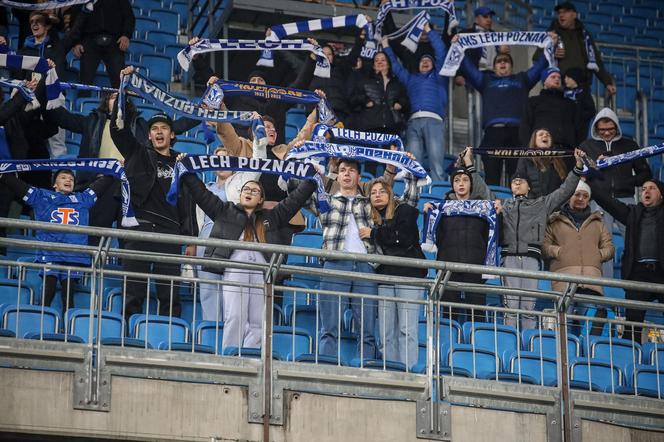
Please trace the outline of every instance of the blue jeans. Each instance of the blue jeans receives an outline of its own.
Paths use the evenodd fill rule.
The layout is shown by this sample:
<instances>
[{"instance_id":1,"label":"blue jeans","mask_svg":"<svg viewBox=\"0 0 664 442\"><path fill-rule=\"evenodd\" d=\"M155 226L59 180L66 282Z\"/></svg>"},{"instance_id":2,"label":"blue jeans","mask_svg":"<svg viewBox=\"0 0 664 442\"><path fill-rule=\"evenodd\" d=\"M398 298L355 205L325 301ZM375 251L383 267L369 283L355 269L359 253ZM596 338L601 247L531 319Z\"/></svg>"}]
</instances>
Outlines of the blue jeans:
<instances>
[{"instance_id":1,"label":"blue jeans","mask_svg":"<svg viewBox=\"0 0 664 442\"><path fill-rule=\"evenodd\" d=\"M329 295L320 295L319 299L320 307L321 335L319 349L320 354L337 357L338 353L339 319L339 313L343 314L344 308L349 298ZM376 358L376 341L374 332L377 304L375 300L352 298L350 302L353 313L353 319L358 329L361 329L362 339L358 344L358 356L363 342L363 358ZM377 294L376 284L368 281L359 281L336 278L325 277L321 279L320 289L351 293L359 293L373 295ZM353 261L340 260L336 261L325 261L323 269L369 273L374 273L373 268L367 263Z\"/></svg>"},{"instance_id":2,"label":"blue jeans","mask_svg":"<svg viewBox=\"0 0 664 442\"><path fill-rule=\"evenodd\" d=\"M398 284L394 285L386 285L380 284L378 288L378 294L383 297L393 297L396 301L379 301L378 315L382 356L387 360L403 362L407 367L411 367L417 363L418 357L418 326L419 304L408 304L399 300L423 300L423 289L419 287Z\"/></svg>"},{"instance_id":3,"label":"blue jeans","mask_svg":"<svg viewBox=\"0 0 664 442\"><path fill-rule=\"evenodd\" d=\"M419 162L423 161L425 153L428 155L428 167L432 180L437 181L444 181L444 165L446 138L444 121L428 117L423 117L410 120L406 131L406 150L412 153Z\"/></svg>"}]
</instances>

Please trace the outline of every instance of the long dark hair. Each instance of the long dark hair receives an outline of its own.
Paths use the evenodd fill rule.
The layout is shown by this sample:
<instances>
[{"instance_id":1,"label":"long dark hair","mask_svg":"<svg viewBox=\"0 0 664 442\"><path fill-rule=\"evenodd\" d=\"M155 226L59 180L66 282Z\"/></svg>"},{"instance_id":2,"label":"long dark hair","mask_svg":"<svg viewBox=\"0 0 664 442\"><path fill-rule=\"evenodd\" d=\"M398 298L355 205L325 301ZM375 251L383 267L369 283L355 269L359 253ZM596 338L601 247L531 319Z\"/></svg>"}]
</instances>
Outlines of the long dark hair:
<instances>
[{"instance_id":1,"label":"long dark hair","mask_svg":"<svg viewBox=\"0 0 664 442\"><path fill-rule=\"evenodd\" d=\"M531 158L531 160L535 165L539 171L544 172L552 165L561 180L565 179L567 175L567 168L562 158ZM532 149L537 149L536 142L536 136L539 131L545 131L549 133L551 140L554 140L550 130L543 128L538 128L532 132L528 147Z\"/></svg>"},{"instance_id":2,"label":"long dark hair","mask_svg":"<svg viewBox=\"0 0 664 442\"><path fill-rule=\"evenodd\" d=\"M252 242L256 242L266 243L265 228L261 211L254 210L253 214L254 218L252 222L252 217L248 217L243 232L243 241ZM253 180L248 180L242 186L243 189L248 183L253 183L257 184L261 191L261 196L264 200L265 194L265 190L263 186L259 181ZM263 203L259 203L256 209L262 208Z\"/></svg>"}]
</instances>

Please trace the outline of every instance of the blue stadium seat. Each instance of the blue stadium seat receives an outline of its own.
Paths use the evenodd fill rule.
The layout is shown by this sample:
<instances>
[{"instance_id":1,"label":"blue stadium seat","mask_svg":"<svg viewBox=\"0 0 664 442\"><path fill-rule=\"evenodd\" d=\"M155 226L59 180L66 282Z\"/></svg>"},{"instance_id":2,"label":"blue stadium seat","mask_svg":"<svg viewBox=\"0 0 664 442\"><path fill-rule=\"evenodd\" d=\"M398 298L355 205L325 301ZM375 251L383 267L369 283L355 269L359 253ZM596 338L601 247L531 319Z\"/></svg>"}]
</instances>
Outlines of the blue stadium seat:
<instances>
[{"instance_id":1,"label":"blue stadium seat","mask_svg":"<svg viewBox=\"0 0 664 442\"><path fill-rule=\"evenodd\" d=\"M49 333L31 332L24 335L24 339L61 342L76 343L81 344L85 343L81 337L72 335L67 335L63 333Z\"/></svg>"},{"instance_id":2,"label":"blue stadium seat","mask_svg":"<svg viewBox=\"0 0 664 442\"><path fill-rule=\"evenodd\" d=\"M163 6L161 0L134 0L132 5L140 7L143 11L148 11L151 9L156 8L160 8Z\"/></svg>"},{"instance_id":3,"label":"blue stadium seat","mask_svg":"<svg viewBox=\"0 0 664 442\"><path fill-rule=\"evenodd\" d=\"M643 355L642 360L644 364L649 364L655 366L664 367L664 343L660 343L656 344L649 342L647 342L642 345Z\"/></svg>"},{"instance_id":4,"label":"blue stadium seat","mask_svg":"<svg viewBox=\"0 0 664 442\"><path fill-rule=\"evenodd\" d=\"M123 310L123 300L122 289L120 288L110 292L107 299L106 310L109 311L120 314L122 314ZM155 295L151 293L148 303L144 302L143 307L144 312L148 304L149 302L149 314L156 314L159 309L159 302Z\"/></svg>"},{"instance_id":5,"label":"blue stadium seat","mask_svg":"<svg viewBox=\"0 0 664 442\"><path fill-rule=\"evenodd\" d=\"M261 348L254 348L244 347L240 348L236 347L228 347L224 349L223 356L238 356L250 358L257 359L261 358ZM272 359L278 360L282 360L278 353L273 352Z\"/></svg>"},{"instance_id":6,"label":"blue stadium seat","mask_svg":"<svg viewBox=\"0 0 664 442\"><path fill-rule=\"evenodd\" d=\"M638 393L648 392L647 396L664 398L664 368L660 368L659 372L655 367L641 365L637 365L635 370L632 370L633 376L634 377L628 376L628 384L631 386L636 388Z\"/></svg>"},{"instance_id":7,"label":"blue stadium seat","mask_svg":"<svg viewBox=\"0 0 664 442\"><path fill-rule=\"evenodd\" d=\"M91 112L99 107L101 100L95 97L96 98L82 98L77 101L78 107L79 105L80 113L84 115L88 115Z\"/></svg>"},{"instance_id":8,"label":"blue stadium seat","mask_svg":"<svg viewBox=\"0 0 664 442\"><path fill-rule=\"evenodd\" d=\"M177 351L182 352L190 352L211 354L215 354L215 347L196 343L171 343L169 346L169 342L164 341L159 344L158 349L161 350Z\"/></svg>"},{"instance_id":9,"label":"blue stadium seat","mask_svg":"<svg viewBox=\"0 0 664 442\"><path fill-rule=\"evenodd\" d=\"M503 360L507 361L505 365L506 370L511 373L525 375L534 379L536 385L553 386L557 386L557 367L556 360L551 358L542 357L539 353L522 351L518 354L514 350L503 354Z\"/></svg>"},{"instance_id":10,"label":"blue stadium seat","mask_svg":"<svg viewBox=\"0 0 664 442\"><path fill-rule=\"evenodd\" d=\"M467 322L463 324L464 343L465 342L479 348L491 351L498 355L502 355L506 352L516 351L518 347L518 335L515 328L507 325L488 323L475 323ZM507 361L502 361L503 365Z\"/></svg>"},{"instance_id":11,"label":"blue stadium seat","mask_svg":"<svg viewBox=\"0 0 664 442\"><path fill-rule=\"evenodd\" d=\"M168 32L152 30L153 31L148 31L147 36L147 40L148 40L156 44L158 47L163 48L167 45L175 44L177 41L177 35L173 32Z\"/></svg>"},{"instance_id":12,"label":"blue stadium seat","mask_svg":"<svg viewBox=\"0 0 664 442\"><path fill-rule=\"evenodd\" d=\"M141 61L148 69L150 73L150 80L159 82L170 83L172 79L173 65L173 59L169 56L157 54L143 54L141 57Z\"/></svg>"},{"instance_id":13,"label":"blue stadium seat","mask_svg":"<svg viewBox=\"0 0 664 442\"><path fill-rule=\"evenodd\" d=\"M194 309L195 311L195 320L196 324L202 320L202 309L199 298L194 305L193 299L181 299L181 312L180 317L190 324L194 321ZM218 320L222 320L221 316ZM220 300L221 303L221 297Z\"/></svg>"},{"instance_id":14,"label":"blue stadium seat","mask_svg":"<svg viewBox=\"0 0 664 442\"><path fill-rule=\"evenodd\" d=\"M89 342L89 333L90 317L91 311L87 309L69 309L65 315L65 333L82 338L85 342ZM124 321L121 315L116 313L103 311L101 318L101 339L114 337L121 338L124 326ZM97 334L97 312L93 312L93 322L92 340L95 341Z\"/></svg>"},{"instance_id":15,"label":"blue stadium seat","mask_svg":"<svg viewBox=\"0 0 664 442\"><path fill-rule=\"evenodd\" d=\"M285 139L289 141L294 139L297 135L299 131L298 127L291 123L286 123L285 128Z\"/></svg>"},{"instance_id":16,"label":"blue stadium seat","mask_svg":"<svg viewBox=\"0 0 664 442\"><path fill-rule=\"evenodd\" d=\"M456 344L448 354L447 365L456 369L458 368L469 372L472 377L484 379L495 379L497 373L502 371L501 368L500 359L492 351L481 349L473 349L469 344Z\"/></svg>"},{"instance_id":17,"label":"blue stadium seat","mask_svg":"<svg viewBox=\"0 0 664 442\"><path fill-rule=\"evenodd\" d=\"M222 344L223 342L223 330L224 324L221 320L218 324L214 321L202 321L196 324L195 335L194 335L196 343L216 348L218 354L222 354L223 350Z\"/></svg>"},{"instance_id":18,"label":"blue stadium seat","mask_svg":"<svg viewBox=\"0 0 664 442\"><path fill-rule=\"evenodd\" d=\"M352 367L359 367L378 370L405 372L407 371L405 364L397 361L393 361L378 359L364 359L356 358L351 360L349 364Z\"/></svg>"},{"instance_id":19,"label":"blue stadium seat","mask_svg":"<svg viewBox=\"0 0 664 442\"><path fill-rule=\"evenodd\" d=\"M5 305L0 308L0 328L11 330L18 337L23 337L27 334L32 332L43 333L58 333L60 330L60 316L56 309L48 307L43 307L26 304L12 305Z\"/></svg>"},{"instance_id":20,"label":"blue stadium seat","mask_svg":"<svg viewBox=\"0 0 664 442\"><path fill-rule=\"evenodd\" d=\"M147 54L153 54L157 52L157 48L155 44L149 41L139 39L135 39L130 41L129 52L132 57L132 61L140 61L142 55Z\"/></svg>"},{"instance_id":21,"label":"blue stadium seat","mask_svg":"<svg viewBox=\"0 0 664 442\"><path fill-rule=\"evenodd\" d=\"M641 345L630 340L597 336L590 336L590 349L589 354L592 359L608 362L612 360L614 364L625 370L627 366L634 364L641 364L642 356L642 350ZM584 349L586 348L584 343Z\"/></svg>"},{"instance_id":22,"label":"blue stadium seat","mask_svg":"<svg viewBox=\"0 0 664 442\"><path fill-rule=\"evenodd\" d=\"M279 353L280 358L284 360L293 360L303 354L307 354L312 352L312 343L311 336L308 331L301 328L295 328L287 326L273 326L273 339L272 344L273 352Z\"/></svg>"},{"instance_id":23,"label":"blue stadium seat","mask_svg":"<svg viewBox=\"0 0 664 442\"><path fill-rule=\"evenodd\" d=\"M14 279L0 278L0 305L5 304L29 304L33 303L35 299L33 289L26 284ZM20 285L20 291L18 290Z\"/></svg>"},{"instance_id":24,"label":"blue stadium seat","mask_svg":"<svg viewBox=\"0 0 664 442\"><path fill-rule=\"evenodd\" d=\"M441 345L446 345L449 349L450 337L451 337L452 346L462 342L462 332L461 327L457 321L444 318L440 318L439 339ZM419 327L418 336L419 345L427 345L426 339L427 335L426 328L426 320L420 320L418 326Z\"/></svg>"},{"instance_id":25,"label":"blue stadium seat","mask_svg":"<svg viewBox=\"0 0 664 442\"><path fill-rule=\"evenodd\" d=\"M341 333L339 337L339 350L342 363L346 364L350 364L353 359L361 357L360 356L358 348L359 335L351 332L346 331Z\"/></svg>"},{"instance_id":26,"label":"blue stadium seat","mask_svg":"<svg viewBox=\"0 0 664 442\"><path fill-rule=\"evenodd\" d=\"M135 18L135 37L139 39L150 39L145 37L147 36L149 31L154 31L160 29L160 24L158 20L148 17L140 16Z\"/></svg>"},{"instance_id":27,"label":"blue stadium seat","mask_svg":"<svg viewBox=\"0 0 664 442\"><path fill-rule=\"evenodd\" d=\"M293 311L292 316L288 320L288 325L306 330L313 339L317 339L318 334L317 331L317 324L320 328L320 320L316 321L317 312L315 304L310 306L298 306Z\"/></svg>"},{"instance_id":28,"label":"blue stadium seat","mask_svg":"<svg viewBox=\"0 0 664 442\"><path fill-rule=\"evenodd\" d=\"M570 363L570 380L596 384L602 391L609 392L616 392L620 387L624 385L624 378L622 370L617 366L614 365L612 370L610 363L596 360L590 360L587 358L578 358Z\"/></svg>"},{"instance_id":29,"label":"blue stadium seat","mask_svg":"<svg viewBox=\"0 0 664 442\"><path fill-rule=\"evenodd\" d=\"M306 122L306 118L305 111L302 109L296 108L292 108L287 111L286 118L286 124L290 124L298 128L298 131L303 127Z\"/></svg>"},{"instance_id":30,"label":"blue stadium seat","mask_svg":"<svg viewBox=\"0 0 664 442\"><path fill-rule=\"evenodd\" d=\"M177 11L166 9L151 9L149 12L149 17L157 20L160 24L160 29L174 32L178 32L180 28L180 16Z\"/></svg>"},{"instance_id":31,"label":"blue stadium seat","mask_svg":"<svg viewBox=\"0 0 664 442\"><path fill-rule=\"evenodd\" d=\"M14 338L16 336L14 332L10 330L2 328L0 328L0 337Z\"/></svg>"},{"instance_id":32,"label":"blue stadium seat","mask_svg":"<svg viewBox=\"0 0 664 442\"><path fill-rule=\"evenodd\" d=\"M176 151L186 153L192 155L203 155L207 154L207 145L203 142L193 139L185 139L181 140L179 138L174 147Z\"/></svg>"},{"instance_id":33,"label":"blue stadium seat","mask_svg":"<svg viewBox=\"0 0 664 442\"><path fill-rule=\"evenodd\" d=\"M163 341L172 343L189 342L189 324L185 321L176 317L171 318L167 316L135 314L129 318L129 326L132 337L138 339L145 339L151 345L156 348Z\"/></svg>"},{"instance_id":34,"label":"blue stadium seat","mask_svg":"<svg viewBox=\"0 0 664 442\"><path fill-rule=\"evenodd\" d=\"M556 359L557 351L556 336L555 332L550 330L530 329L525 329L522 333L523 350L540 353L545 357ZM581 352L581 347L579 339L572 334L568 334L568 358L580 356Z\"/></svg>"},{"instance_id":35,"label":"blue stadium seat","mask_svg":"<svg viewBox=\"0 0 664 442\"><path fill-rule=\"evenodd\" d=\"M309 354L305 354L298 356L295 360L295 362L312 363L327 365L333 365L337 366L340 365L344 365L343 363L339 363L339 361L336 357L324 355L316 355L311 353Z\"/></svg>"},{"instance_id":36,"label":"blue stadium seat","mask_svg":"<svg viewBox=\"0 0 664 442\"><path fill-rule=\"evenodd\" d=\"M65 142L67 154L74 157L78 157L80 152L80 144L77 142L69 140L65 141Z\"/></svg>"},{"instance_id":37,"label":"blue stadium seat","mask_svg":"<svg viewBox=\"0 0 664 442\"><path fill-rule=\"evenodd\" d=\"M284 290L282 293L282 304L284 312L285 321L287 324L291 322L292 314L294 305L301 306L313 304L313 298L307 293L299 291L297 292L293 290ZM284 280L283 285L305 289L309 289L309 286L300 282L291 280Z\"/></svg>"}]
</instances>

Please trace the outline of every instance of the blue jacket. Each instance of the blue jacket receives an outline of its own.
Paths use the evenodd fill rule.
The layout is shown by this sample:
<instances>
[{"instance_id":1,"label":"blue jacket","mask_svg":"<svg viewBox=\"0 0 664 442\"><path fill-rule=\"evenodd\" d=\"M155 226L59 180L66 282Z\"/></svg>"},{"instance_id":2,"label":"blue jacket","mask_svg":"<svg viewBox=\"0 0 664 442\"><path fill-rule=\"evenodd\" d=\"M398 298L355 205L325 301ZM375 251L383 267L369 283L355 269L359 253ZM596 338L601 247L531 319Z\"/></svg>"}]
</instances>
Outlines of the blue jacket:
<instances>
[{"instance_id":1,"label":"blue jacket","mask_svg":"<svg viewBox=\"0 0 664 442\"><path fill-rule=\"evenodd\" d=\"M467 56L463 59L461 70L463 75L482 96L482 125L483 129L496 124L504 124L510 126L518 127L525 113L529 92L537 83L541 73L548 65L543 54L528 71L518 73L503 77L499 77L491 71L480 71Z\"/></svg>"},{"instance_id":2,"label":"blue jacket","mask_svg":"<svg viewBox=\"0 0 664 442\"><path fill-rule=\"evenodd\" d=\"M406 88L410 100L411 114L420 111L427 111L432 112L444 117L446 109L447 103L448 78L440 76L439 72L444 62L446 55L446 48L437 32L433 31L428 33L430 43L434 49L435 55L435 59L434 68L426 74L416 73L410 73L403 67L390 47L384 48L384 52L388 57L392 67L392 71Z\"/></svg>"}]
</instances>

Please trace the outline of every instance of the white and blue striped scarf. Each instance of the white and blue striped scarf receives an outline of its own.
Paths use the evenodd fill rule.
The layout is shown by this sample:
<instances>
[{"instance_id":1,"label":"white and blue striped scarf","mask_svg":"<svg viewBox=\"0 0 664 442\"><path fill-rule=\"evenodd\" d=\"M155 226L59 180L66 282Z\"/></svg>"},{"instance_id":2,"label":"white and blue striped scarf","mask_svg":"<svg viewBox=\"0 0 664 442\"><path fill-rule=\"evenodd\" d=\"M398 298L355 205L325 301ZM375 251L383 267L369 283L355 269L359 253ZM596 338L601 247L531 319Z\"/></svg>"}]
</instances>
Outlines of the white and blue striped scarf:
<instances>
[{"instance_id":1,"label":"white and blue striped scarf","mask_svg":"<svg viewBox=\"0 0 664 442\"><path fill-rule=\"evenodd\" d=\"M424 214L424 222L422 236L424 240L422 247L424 251L436 253L437 249L436 243L437 239L436 233L439 221L445 216L469 216L478 217L485 220L489 226L489 232L485 262L485 266L498 266L498 255L497 250L498 228L497 215L493 201L483 200L447 200L441 203L435 204L435 208L429 211Z\"/></svg>"},{"instance_id":2,"label":"white and blue striped scarf","mask_svg":"<svg viewBox=\"0 0 664 442\"><path fill-rule=\"evenodd\" d=\"M74 171L91 172L99 174L114 176L121 181L122 197L122 227L133 227L138 225L137 221L130 203L130 186L126 175L125 170L120 161L113 159L87 158L89 159L63 160L51 160L47 159L29 160L4 160L0 162L0 174L5 173L68 169Z\"/></svg>"},{"instance_id":3,"label":"white and blue striped scarf","mask_svg":"<svg viewBox=\"0 0 664 442\"><path fill-rule=\"evenodd\" d=\"M315 75L323 78L330 78L330 64L319 45L315 45L303 40L283 40L279 41L259 40L215 39L201 39L196 44L188 46L180 52L177 56L178 61L184 71L188 71L193 56L197 54L220 51L239 50L301 50L313 52L316 56L316 68L314 72Z\"/></svg>"},{"instance_id":4,"label":"white and blue striped scarf","mask_svg":"<svg viewBox=\"0 0 664 442\"><path fill-rule=\"evenodd\" d=\"M105 87L93 85L89 85L77 83L69 82L60 82L61 89L69 89L84 90L100 92L118 92L118 89L110 87Z\"/></svg>"},{"instance_id":5,"label":"white and blue striped scarf","mask_svg":"<svg viewBox=\"0 0 664 442\"><path fill-rule=\"evenodd\" d=\"M82 4L86 4L85 8L89 11L93 11L93 7L97 0L54 0L32 4L9 0L0 0L0 5L19 9L35 11L40 10L45 10L62 8Z\"/></svg>"},{"instance_id":6,"label":"white and blue striped scarf","mask_svg":"<svg viewBox=\"0 0 664 442\"><path fill-rule=\"evenodd\" d=\"M404 170L419 178L430 180L426 170L416 161L409 158L407 154L403 152L363 146L334 144L335 143L316 142L308 141L299 146L291 148L287 154L285 159L329 158L329 157L353 159L359 161L371 161L393 166L401 170Z\"/></svg>"},{"instance_id":7,"label":"white and blue striped scarf","mask_svg":"<svg viewBox=\"0 0 664 442\"><path fill-rule=\"evenodd\" d=\"M620 164L642 158L646 158L664 153L664 142L659 144L645 147L636 150L613 156L606 157L600 160L597 160L595 165L597 169L605 169Z\"/></svg>"},{"instance_id":8,"label":"white and blue striped scarf","mask_svg":"<svg viewBox=\"0 0 664 442\"><path fill-rule=\"evenodd\" d=\"M584 44L588 61L587 66L586 64L587 69L597 72L599 71L599 67L597 63L595 51L592 43L592 39L589 33L584 29L583 32Z\"/></svg>"},{"instance_id":9,"label":"white and blue striped scarf","mask_svg":"<svg viewBox=\"0 0 664 442\"><path fill-rule=\"evenodd\" d=\"M264 85L238 81L217 80L216 84L218 84L223 92L221 98L225 95L230 96L249 96L269 100L273 100L299 104L317 104L319 121L323 123L330 124L336 120L336 117L325 99L313 92L306 90L278 86ZM216 100L222 101L217 95Z\"/></svg>"},{"instance_id":10,"label":"white and blue striped scarf","mask_svg":"<svg viewBox=\"0 0 664 442\"><path fill-rule=\"evenodd\" d=\"M252 126L259 139L266 136L261 119L254 119L253 112L245 111L224 111L205 108L187 99L176 97L161 89L151 81L137 72L122 77L118 97L118 114L116 123L119 128L123 128L126 97L126 91L129 90L153 104L168 114L175 114L179 116L204 121L238 124L246 126Z\"/></svg>"},{"instance_id":11,"label":"white and blue striped scarf","mask_svg":"<svg viewBox=\"0 0 664 442\"><path fill-rule=\"evenodd\" d=\"M229 156L204 155L188 156L175 163L173 178L166 200L172 205L176 204L181 179L184 174L191 173L200 173L210 171L233 171L266 173L279 175L286 179L290 178L314 180L317 186L318 208L323 213L329 211L329 200L324 188L323 182L314 165L308 162Z\"/></svg>"},{"instance_id":12,"label":"white and blue striped scarf","mask_svg":"<svg viewBox=\"0 0 664 442\"><path fill-rule=\"evenodd\" d=\"M554 68L557 64L554 55L554 46L553 41L546 32L518 31L511 32L489 32L460 34L459 39L450 46L443 66L440 72L440 75L449 77L454 76L461 65L464 55L464 50L469 49L500 45L517 45L536 46L544 49L544 54L550 66Z\"/></svg>"},{"instance_id":13,"label":"white and blue striped scarf","mask_svg":"<svg viewBox=\"0 0 664 442\"><path fill-rule=\"evenodd\" d=\"M36 97L33 91L26 86L25 81L20 80L0 78L0 85L15 89L19 92L28 103L25 110L33 110L39 108L40 106L39 102Z\"/></svg>"},{"instance_id":14,"label":"white and blue striped scarf","mask_svg":"<svg viewBox=\"0 0 664 442\"><path fill-rule=\"evenodd\" d=\"M374 146L379 146L383 147L393 145L397 146L399 151L403 151L404 147L401 138L397 135L372 132L365 132L331 126L324 124L319 124L314 127L311 140L319 142L327 142L327 137L329 134L331 142L339 141L352 142L355 144Z\"/></svg>"},{"instance_id":15,"label":"white and blue striped scarf","mask_svg":"<svg viewBox=\"0 0 664 442\"><path fill-rule=\"evenodd\" d=\"M46 76L45 81L45 90L47 101L46 109L52 109L60 106L64 104L64 97L61 92L58 76L54 68L49 68L47 59L33 56L14 55L6 45L0 45L0 67L5 67L9 69L24 70L32 71Z\"/></svg>"},{"instance_id":16,"label":"white and blue striped scarf","mask_svg":"<svg viewBox=\"0 0 664 442\"><path fill-rule=\"evenodd\" d=\"M330 17L305 21L301 21L271 26L271 34L265 38L269 41L278 41L282 40L286 37L302 33L354 26L358 28L368 27L368 22L367 17L363 14L351 15ZM273 67L273 53L268 49L263 51L257 65L264 66Z\"/></svg>"}]
</instances>

